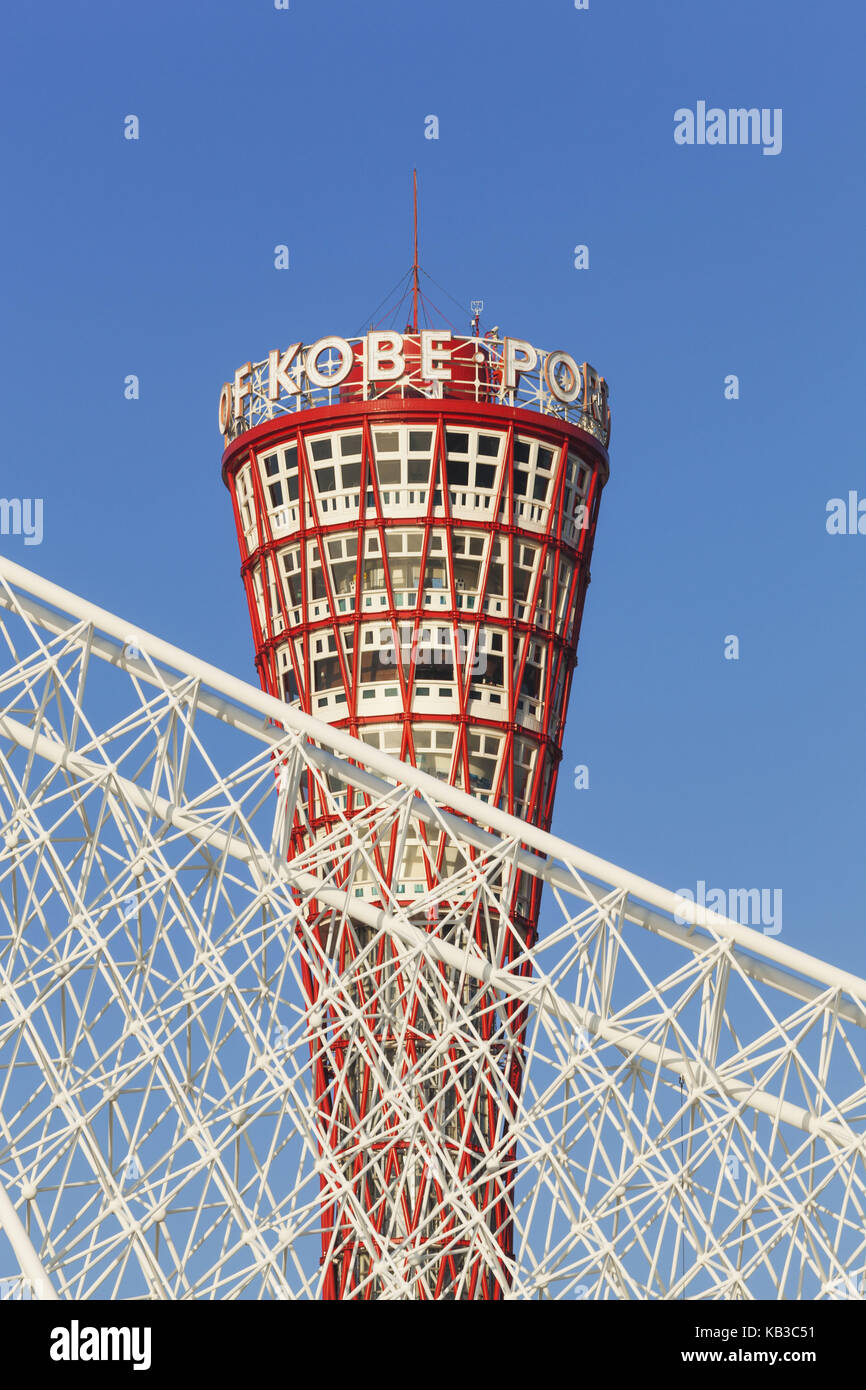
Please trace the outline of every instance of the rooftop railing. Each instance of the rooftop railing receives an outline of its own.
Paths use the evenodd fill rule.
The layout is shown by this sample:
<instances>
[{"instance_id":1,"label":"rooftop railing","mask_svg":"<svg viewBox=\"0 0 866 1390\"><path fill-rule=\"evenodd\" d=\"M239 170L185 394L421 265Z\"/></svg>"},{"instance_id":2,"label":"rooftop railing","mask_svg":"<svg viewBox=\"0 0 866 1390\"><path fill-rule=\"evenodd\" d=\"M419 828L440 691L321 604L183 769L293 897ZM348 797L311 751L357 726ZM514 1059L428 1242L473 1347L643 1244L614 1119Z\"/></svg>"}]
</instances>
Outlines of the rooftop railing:
<instances>
[{"instance_id":1,"label":"rooftop railing","mask_svg":"<svg viewBox=\"0 0 866 1390\"><path fill-rule=\"evenodd\" d=\"M368 377L364 337L338 340L349 345L354 361L347 377L345 370L346 359L331 345L314 355L316 347L299 350L290 369L272 382L274 354L242 369L243 395L228 382L223 388L227 406L221 402L221 422L228 443L259 424L287 415L319 408L386 399L474 401L480 405L507 406L533 410L584 429L606 447L611 433L606 381L587 363L578 364L576 377L563 353L536 350L536 364L517 373L515 386L507 386L506 337L452 338L452 380L437 380L423 377L417 338L406 335L407 350L404 373L395 380L373 380ZM328 375L335 377L334 384L328 384Z\"/></svg>"}]
</instances>

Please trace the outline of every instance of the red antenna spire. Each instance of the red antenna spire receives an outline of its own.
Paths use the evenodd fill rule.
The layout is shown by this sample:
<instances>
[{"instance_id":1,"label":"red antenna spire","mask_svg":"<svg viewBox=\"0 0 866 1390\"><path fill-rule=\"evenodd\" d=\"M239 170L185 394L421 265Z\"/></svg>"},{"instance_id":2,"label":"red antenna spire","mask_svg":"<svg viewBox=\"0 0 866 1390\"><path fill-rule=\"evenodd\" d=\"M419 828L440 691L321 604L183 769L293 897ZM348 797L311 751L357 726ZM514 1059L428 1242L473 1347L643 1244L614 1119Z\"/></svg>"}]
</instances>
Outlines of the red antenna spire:
<instances>
[{"instance_id":1,"label":"red antenna spire","mask_svg":"<svg viewBox=\"0 0 866 1390\"><path fill-rule=\"evenodd\" d=\"M419 268L418 257L418 212L417 189L417 169L413 169L414 236L413 241L413 332L417 333L418 329Z\"/></svg>"}]
</instances>

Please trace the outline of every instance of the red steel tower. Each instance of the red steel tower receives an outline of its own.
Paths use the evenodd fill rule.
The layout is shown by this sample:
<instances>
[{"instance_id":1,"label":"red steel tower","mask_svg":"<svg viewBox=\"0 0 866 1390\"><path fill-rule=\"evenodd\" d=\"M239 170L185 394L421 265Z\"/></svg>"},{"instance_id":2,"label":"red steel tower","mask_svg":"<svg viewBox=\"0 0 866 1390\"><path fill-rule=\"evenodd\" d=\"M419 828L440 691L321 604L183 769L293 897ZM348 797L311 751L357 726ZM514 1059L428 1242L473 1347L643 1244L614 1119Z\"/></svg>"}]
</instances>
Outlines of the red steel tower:
<instances>
[{"instance_id":1,"label":"red steel tower","mask_svg":"<svg viewBox=\"0 0 866 1390\"><path fill-rule=\"evenodd\" d=\"M417 254L412 323L404 334L374 330L361 339L323 338L307 347L298 342L238 371L222 390L219 421L226 440L222 474L232 497L259 675L264 690L539 827L549 828L601 493L608 475L609 413L605 380L564 352L542 353L523 340L479 332L477 313L469 336L418 327ZM418 1231L441 1252L434 1277L419 1282L413 1297L497 1299L507 1290L511 1240L507 1154L487 1184L476 1179L496 1147L498 1116L520 1091L522 1063L520 1010L504 1014L479 986L465 1005L491 1043L482 1066L466 1067L453 1047L443 1058L425 1026L423 991L401 977L398 961L377 959L353 997L379 1047L402 1048L415 1071L423 1116L453 1154L453 1172L476 1174L472 1190L497 1258L483 1258L449 1236L449 1182L434 1165L410 1161L399 1138L379 1157L364 1150L364 1118L388 1106L366 1052L355 1056L335 1017L329 1055L310 1041L323 1154L339 1175L345 1200L323 1195L324 1297L376 1298L375 1263L353 1234L350 1203L361 1202L385 1240L409 1242ZM501 889L511 928L501 930L488 912L448 899L446 849L433 830L396 844L396 832L379 846L377 863L353 878L350 894L375 905L396 902L411 913L413 899L444 883L439 913L420 918L425 930L467 935L502 964L534 943L539 909L537 883L503 878ZM369 933L323 908L312 923L322 953L340 969L362 956ZM303 853L336 833L335 807L316 804L313 785L301 791L290 838L290 855ZM327 1010L312 966L305 983L310 1007ZM343 816L367 814L369 798L348 792Z\"/></svg>"}]
</instances>

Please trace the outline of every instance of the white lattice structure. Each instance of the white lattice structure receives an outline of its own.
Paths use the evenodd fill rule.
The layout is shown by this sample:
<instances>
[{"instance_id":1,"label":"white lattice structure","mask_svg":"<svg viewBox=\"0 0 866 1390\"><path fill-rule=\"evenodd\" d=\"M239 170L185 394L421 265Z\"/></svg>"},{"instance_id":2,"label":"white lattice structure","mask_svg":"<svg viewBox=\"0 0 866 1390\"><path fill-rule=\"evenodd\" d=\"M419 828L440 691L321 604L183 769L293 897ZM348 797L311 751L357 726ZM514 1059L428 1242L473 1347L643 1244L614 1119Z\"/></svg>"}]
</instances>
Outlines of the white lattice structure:
<instances>
[{"instance_id":1,"label":"white lattice structure","mask_svg":"<svg viewBox=\"0 0 866 1390\"><path fill-rule=\"evenodd\" d=\"M671 893L519 821L298 712L2 560L0 564L0 835L0 1288L8 1296L144 1298L319 1298L323 1241L351 1242L358 1297L433 1298L449 1251L460 1298L481 1270L506 1298L843 1298L862 1295L866 1268L865 981L719 916L696 928L675 922L691 910ZM410 910L382 890L382 908L353 895L354 871L375 872L377 839L395 825L448 839L450 874ZM499 922L486 958L464 930L468 911L495 920L504 884L518 869L545 881L539 945L503 968ZM288 864L285 830L305 772L340 814L351 785L366 809ZM311 1072L325 1065L335 1096L362 1064L381 1100L338 1135L340 1104L323 1116ZM500 1051L524 1010L522 1086L512 1094ZM350 953L322 952L309 924L326 910ZM454 1117L479 1115L478 1086L490 1087L495 1125L484 1135ZM375 1212L356 1195L366 1173L383 1199ZM401 1146L400 1183L388 1185L389 1153ZM409 1020L400 1005L410 995L424 1006Z\"/></svg>"}]
</instances>

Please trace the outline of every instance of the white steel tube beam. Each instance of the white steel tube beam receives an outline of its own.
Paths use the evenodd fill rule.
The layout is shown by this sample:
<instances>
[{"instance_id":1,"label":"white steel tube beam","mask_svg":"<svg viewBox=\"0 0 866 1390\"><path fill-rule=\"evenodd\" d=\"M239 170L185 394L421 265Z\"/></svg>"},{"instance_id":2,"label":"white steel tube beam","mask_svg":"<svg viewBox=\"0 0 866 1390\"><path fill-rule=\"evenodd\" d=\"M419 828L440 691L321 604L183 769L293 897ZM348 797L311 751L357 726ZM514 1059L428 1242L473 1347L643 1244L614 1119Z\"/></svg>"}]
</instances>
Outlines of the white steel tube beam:
<instances>
[{"instance_id":1,"label":"white steel tube beam","mask_svg":"<svg viewBox=\"0 0 866 1390\"><path fill-rule=\"evenodd\" d=\"M34 1297L41 1301L60 1301L57 1293L22 1222L19 1217L4 1186L0 1182L0 1226L6 1233L22 1272L29 1284Z\"/></svg>"}]
</instances>

